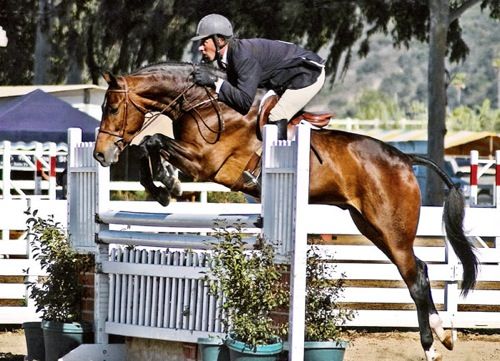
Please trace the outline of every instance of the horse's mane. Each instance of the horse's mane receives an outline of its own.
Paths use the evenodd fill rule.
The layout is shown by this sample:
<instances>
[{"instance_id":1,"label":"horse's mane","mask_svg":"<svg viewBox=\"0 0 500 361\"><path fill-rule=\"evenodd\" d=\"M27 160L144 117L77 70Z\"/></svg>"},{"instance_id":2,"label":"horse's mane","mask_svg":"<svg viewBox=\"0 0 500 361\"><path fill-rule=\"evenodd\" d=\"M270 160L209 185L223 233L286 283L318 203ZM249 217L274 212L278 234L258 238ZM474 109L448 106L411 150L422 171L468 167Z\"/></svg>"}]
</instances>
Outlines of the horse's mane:
<instances>
[{"instance_id":1,"label":"horse's mane","mask_svg":"<svg viewBox=\"0 0 500 361\"><path fill-rule=\"evenodd\" d=\"M158 63L146 65L130 73L130 75L141 75L149 73L168 73L179 72L185 73L194 71L195 68L200 66L205 67L210 67L210 70L218 76L222 78L226 78L226 73L216 68L209 66L206 64L194 64L189 62L171 61L167 61Z\"/></svg>"}]
</instances>

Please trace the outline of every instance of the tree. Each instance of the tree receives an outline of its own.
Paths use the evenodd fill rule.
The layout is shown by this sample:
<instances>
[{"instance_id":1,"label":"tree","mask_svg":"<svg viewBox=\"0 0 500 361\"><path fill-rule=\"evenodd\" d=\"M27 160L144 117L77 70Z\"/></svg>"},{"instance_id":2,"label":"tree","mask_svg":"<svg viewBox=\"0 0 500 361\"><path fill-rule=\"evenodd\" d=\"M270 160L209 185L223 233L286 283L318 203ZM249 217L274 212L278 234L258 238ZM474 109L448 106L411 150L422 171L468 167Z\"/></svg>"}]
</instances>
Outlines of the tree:
<instances>
[{"instance_id":1,"label":"tree","mask_svg":"<svg viewBox=\"0 0 500 361\"><path fill-rule=\"evenodd\" d=\"M461 96L462 90L466 88L465 79L466 81L466 73L460 72L455 74L454 75L451 80L451 84L452 84L456 91L456 102L457 106L461 106Z\"/></svg>"},{"instance_id":2,"label":"tree","mask_svg":"<svg viewBox=\"0 0 500 361\"><path fill-rule=\"evenodd\" d=\"M497 106L496 104L497 109L500 109L500 57L495 57L492 62L492 65L495 70L496 74L497 88Z\"/></svg>"},{"instance_id":3,"label":"tree","mask_svg":"<svg viewBox=\"0 0 500 361\"><path fill-rule=\"evenodd\" d=\"M383 128L388 128L387 122L391 120L399 120L403 115L394 99L386 94L375 90L370 90L363 92L356 104L356 112L355 117L361 119L380 119Z\"/></svg>"},{"instance_id":4,"label":"tree","mask_svg":"<svg viewBox=\"0 0 500 361\"><path fill-rule=\"evenodd\" d=\"M36 0L21 1L23 2L4 1L0 1L0 23L6 32L8 37L8 41L7 48L0 48L0 84L5 85L11 85L30 84L33 78L33 48L35 41L36 28L35 25L36 8L37 8Z\"/></svg>"},{"instance_id":5,"label":"tree","mask_svg":"<svg viewBox=\"0 0 500 361\"><path fill-rule=\"evenodd\" d=\"M26 84L34 80L32 55L35 51L35 24L39 24L43 37L38 41L50 41L49 46L38 43L36 79L43 78L49 83L84 81L90 78L94 83L98 83L100 68L119 73L128 72L145 64L166 60L180 60L200 18L209 13L221 13L232 20L240 37L259 36L297 42L315 51L327 46L326 68L333 82L344 74L349 66L355 44L360 41L359 55L365 56L370 50L370 37L380 32L391 36L394 46L408 48L412 39L429 43L428 74L429 156L442 166L444 150L446 96L445 59L455 62L465 59L469 50L462 37L460 16L474 5L480 3L481 9L489 9L491 18L500 19L500 2L496 0L370 0L348 1L314 0L308 1L296 0L254 1L234 0L229 2L210 0L29 0L15 3L8 1L0 10L0 23L5 24L11 42L22 46L7 48L8 54L0 53L3 68L0 72L2 84ZM441 204L442 186L438 178L432 176L428 187L433 204ZM49 56L42 55L42 49L49 49Z\"/></svg>"},{"instance_id":6,"label":"tree","mask_svg":"<svg viewBox=\"0 0 500 361\"><path fill-rule=\"evenodd\" d=\"M457 61L465 58L468 53L468 48L461 38L461 29L459 23L459 19L462 14L482 0L429 0L429 55L428 78L428 154L436 163L442 167L444 162L444 137L446 133L446 94L445 73L445 57L449 50L450 61ZM443 188L440 179L435 174L431 174L428 179L428 191L426 203L434 205L441 205L443 198ZM491 10L491 16L500 18L500 2L483 0L480 7L484 8L489 5Z\"/></svg>"}]
</instances>

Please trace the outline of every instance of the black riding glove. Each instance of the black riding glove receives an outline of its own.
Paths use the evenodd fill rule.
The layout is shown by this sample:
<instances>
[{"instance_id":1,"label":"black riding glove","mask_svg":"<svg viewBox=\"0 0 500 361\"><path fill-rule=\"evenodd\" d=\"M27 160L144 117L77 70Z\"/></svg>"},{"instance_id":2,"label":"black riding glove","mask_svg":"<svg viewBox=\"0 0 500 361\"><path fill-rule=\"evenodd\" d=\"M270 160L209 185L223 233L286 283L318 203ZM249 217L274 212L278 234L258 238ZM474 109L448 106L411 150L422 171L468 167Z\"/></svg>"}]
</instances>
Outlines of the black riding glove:
<instances>
[{"instance_id":1,"label":"black riding glove","mask_svg":"<svg viewBox=\"0 0 500 361\"><path fill-rule=\"evenodd\" d=\"M215 87L215 83L217 80L217 78L212 72L205 68L197 67L193 73L194 78L194 82L199 85L206 86Z\"/></svg>"}]
</instances>

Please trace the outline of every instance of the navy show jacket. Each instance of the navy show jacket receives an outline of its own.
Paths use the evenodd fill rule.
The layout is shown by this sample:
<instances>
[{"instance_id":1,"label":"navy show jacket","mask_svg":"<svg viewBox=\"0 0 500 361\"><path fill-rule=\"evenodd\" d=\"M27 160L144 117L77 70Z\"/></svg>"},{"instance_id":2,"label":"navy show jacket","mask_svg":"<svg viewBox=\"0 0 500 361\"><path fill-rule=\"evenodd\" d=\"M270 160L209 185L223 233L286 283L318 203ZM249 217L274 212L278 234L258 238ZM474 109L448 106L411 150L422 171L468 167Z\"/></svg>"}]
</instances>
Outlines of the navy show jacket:
<instances>
[{"instance_id":1,"label":"navy show jacket","mask_svg":"<svg viewBox=\"0 0 500 361\"><path fill-rule=\"evenodd\" d=\"M272 89L280 95L287 89L299 89L310 85L315 82L321 71L324 60L315 53L288 42L256 38L257 39L231 39L229 43L226 68L227 80L223 82L218 95L220 100L224 102L242 114L248 113L257 92L258 88Z\"/></svg>"}]
</instances>

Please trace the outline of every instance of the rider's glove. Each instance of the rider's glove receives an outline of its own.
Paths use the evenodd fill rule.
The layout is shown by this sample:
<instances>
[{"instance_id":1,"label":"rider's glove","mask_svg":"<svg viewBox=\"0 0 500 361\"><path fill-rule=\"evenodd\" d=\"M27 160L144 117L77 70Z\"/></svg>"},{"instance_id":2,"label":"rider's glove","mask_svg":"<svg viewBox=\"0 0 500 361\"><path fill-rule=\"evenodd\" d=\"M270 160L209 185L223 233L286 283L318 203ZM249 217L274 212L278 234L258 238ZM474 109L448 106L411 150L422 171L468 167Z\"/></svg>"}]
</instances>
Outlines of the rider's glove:
<instances>
[{"instance_id":1,"label":"rider's glove","mask_svg":"<svg viewBox=\"0 0 500 361\"><path fill-rule=\"evenodd\" d=\"M207 68L197 67L193 73L194 78L194 82L199 85L206 86L215 87L215 82L217 81L217 77L210 71Z\"/></svg>"}]
</instances>

